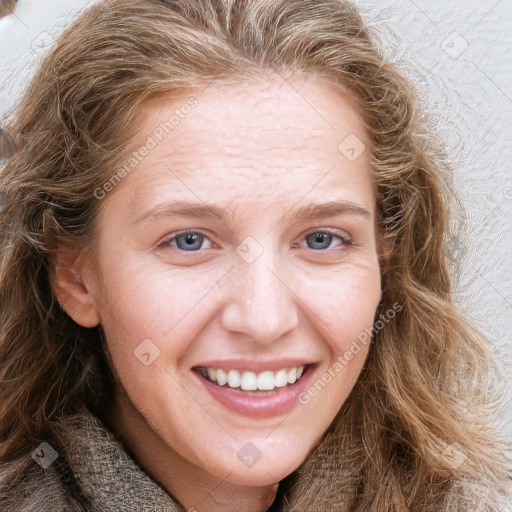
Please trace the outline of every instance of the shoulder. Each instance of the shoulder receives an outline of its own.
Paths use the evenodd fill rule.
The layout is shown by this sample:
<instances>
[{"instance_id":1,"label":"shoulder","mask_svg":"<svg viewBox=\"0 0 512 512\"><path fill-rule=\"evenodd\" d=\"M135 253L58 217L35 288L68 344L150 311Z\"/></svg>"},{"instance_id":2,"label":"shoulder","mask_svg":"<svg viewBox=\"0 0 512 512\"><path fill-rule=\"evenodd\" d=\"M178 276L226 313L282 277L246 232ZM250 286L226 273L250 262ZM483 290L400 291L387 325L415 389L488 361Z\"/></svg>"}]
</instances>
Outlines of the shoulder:
<instances>
[{"instance_id":1,"label":"shoulder","mask_svg":"<svg viewBox=\"0 0 512 512\"><path fill-rule=\"evenodd\" d=\"M71 512L135 510L139 511L160 510L170 512L180 512L184 509L156 482L148 475L128 453L123 445L100 419L87 410L61 419L52 425L52 436L47 440L53 453L48 464L38 464L30 452L16 461L0 466L0 511L5 512L40 512L44 510L67 511Z\"/></svg>"},{"instance_id":2,"label":"shoulder","mask_svg":"<svg viewBox=\"0 0 512 512\"><path fill-rule=\"evenodd\" d=\"M46 510L78 512L86 510L72 495L69 488L66 484L66 476L60 463L44 468L37 464L29 453L28 454L0 467L0 511L5 512L40 512Z\"/></svg>"}]
</instances>

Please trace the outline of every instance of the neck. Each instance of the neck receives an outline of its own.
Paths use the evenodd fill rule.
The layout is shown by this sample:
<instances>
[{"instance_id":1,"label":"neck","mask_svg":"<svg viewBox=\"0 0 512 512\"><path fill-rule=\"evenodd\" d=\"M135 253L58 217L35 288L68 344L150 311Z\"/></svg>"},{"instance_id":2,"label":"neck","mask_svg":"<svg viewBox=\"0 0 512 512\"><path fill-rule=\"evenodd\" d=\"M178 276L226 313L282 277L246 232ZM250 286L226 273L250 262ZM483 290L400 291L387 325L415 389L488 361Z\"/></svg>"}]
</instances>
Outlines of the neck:
<instances>
[{"instance_id":1,"label":"neck","mask_svg":"<svg viewBox=\"0 0 512 512\"><path fill-rule=\"evenodd\" d=\"M188 512L207 510L213 512L266 512L274 501L279 484L262 487L242 487L215 476L183 458L163 441L151 428L123 391L115 394L110 415L107 419L110 426L118 435L132 456L156 482L185 507Z\"/></svg>"}]
</instances>

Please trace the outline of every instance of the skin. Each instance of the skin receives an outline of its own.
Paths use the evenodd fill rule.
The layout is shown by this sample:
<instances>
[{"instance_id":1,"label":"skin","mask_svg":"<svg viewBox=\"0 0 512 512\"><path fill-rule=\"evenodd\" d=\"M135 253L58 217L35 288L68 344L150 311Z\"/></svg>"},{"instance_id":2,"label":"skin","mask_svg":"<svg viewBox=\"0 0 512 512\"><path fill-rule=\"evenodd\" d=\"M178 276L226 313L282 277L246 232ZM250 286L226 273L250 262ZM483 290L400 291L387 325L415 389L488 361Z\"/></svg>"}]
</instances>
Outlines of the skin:
<instances>
[{"instance_id":1,"label":"skin","mask_svg":"<svg viewBox=\"0 0 512 512\"><path fill-rule=\"evenodd\" d=\"M204 360L242 357L261 361L294 356L318 363L312 383L329 369L365 327L371 328L381 295L380 248L376 222L374 186L369 173L368 149L352 162L337 149L341 141L353 133L368 146L363 126L350 103L340 91L315 78L294 77L286 80L270 73L253 82L239 85L214 83L201 92L193 92L198 104L101 203L102 210L98 220L96 261L81 263L71 257L61 257L56 286L60 303L77 323L89 327L102 323L118 385L110 422L145 470L186 507L202 511L265 511L274 499L279 481L297 469L318 443L355 384L369 349L365 346L307 405L297 404L290 414L256 420L226 408L209 396L191 369ZM228 222L172 216L135 223L136 217L155 210L157 202L187 200L225 207ZM186 102L188 97L150 103L134 129L133 148L140 147L158 124L169 119L175 109ZM290 213L312 202L322 203L332 200L348 200L367 209L369 216L346 213L292 222ZM188 228L204 235L195 252L178 248L175 232ZM133 352L148 337L160 350L159 357L145 367ZM249 264L235 252L246 237L253 237L264 252ZM242 465L236 453L249 441L263 453L253 468ZM316 242L314 233L328 231L335 235L330 241ZM348 234L354 246L342 241Z\"/></svg>"}]
</instances>

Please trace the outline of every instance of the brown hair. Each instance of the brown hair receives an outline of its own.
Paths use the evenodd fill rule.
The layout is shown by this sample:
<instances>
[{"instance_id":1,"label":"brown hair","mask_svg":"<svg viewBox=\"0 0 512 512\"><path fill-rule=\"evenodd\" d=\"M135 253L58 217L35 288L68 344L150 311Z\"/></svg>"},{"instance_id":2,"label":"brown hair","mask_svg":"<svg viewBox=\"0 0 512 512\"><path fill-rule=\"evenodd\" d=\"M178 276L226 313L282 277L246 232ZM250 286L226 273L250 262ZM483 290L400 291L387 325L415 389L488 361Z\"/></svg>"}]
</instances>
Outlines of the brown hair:
<instances>
[{"instance_id":1,"label":"brown hair","mask_svg":"<svg viewBox=\"0 0 512 512\"><path fill-rule=\"evenodd\" d=\"M7 16L13 13L15 9L17 2L17 0L2 0L0 3L0 18Z\"/></svg>"},{"instance_id":2,"label":"brown hair","mask_svg":"<svg viewBox=\"0 0 512 512\"><path fill-rule=\"evenodd\" d=\"M0 359L1 363L0 458L7 465L37 446L60 417L85 407L102 417L114 384L105 356L102 327L87 329L76 324L59 306L51 285L52 257L59 247L83 248L85 257L94 243L94 225L101 204L93 193L120 164L130 141L130 127L150 99L172 96L215 80L247 80L270 68L282 74L302 73L327 80L352 96L370 139L371 168L377 187L378 223L389 248L383 272L385 287L376 318L399 302L404 308L375 334L364 370L356 386L322 440L299 469L284 480L280 489L284 501L293 499L297 510L357 510L371 512L414 510L497 510L510 478L509 462L490 419L499 398L494 376L496 368L484 336L452 305L445 245L448 233L448 210L455 198L448 188L450 169L439 143L421 115L413 89L392 64L386 61L357 10L347 2L334 0L108 0L92 6L67 29L44 60L14 112L3 125L12 134L19 149L15 159L5 164L0 176L0 187L12 200L11 208L1 216L0 243ZM325 485L331 474L318 472L319 463L333 460L339 487ZM461 465L450 463L447 449L468 455ZM303 485L294 485L299 474Z\"/></svg>"}]
</instances>

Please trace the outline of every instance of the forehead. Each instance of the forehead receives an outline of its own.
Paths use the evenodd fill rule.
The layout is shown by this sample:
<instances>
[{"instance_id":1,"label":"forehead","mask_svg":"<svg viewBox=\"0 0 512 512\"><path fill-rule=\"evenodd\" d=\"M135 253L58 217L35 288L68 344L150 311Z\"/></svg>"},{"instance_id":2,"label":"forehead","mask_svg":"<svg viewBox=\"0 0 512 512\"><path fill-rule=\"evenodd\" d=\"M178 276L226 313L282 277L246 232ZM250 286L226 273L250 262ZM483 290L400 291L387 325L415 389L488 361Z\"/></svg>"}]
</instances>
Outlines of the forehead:
<instances>
[{"instance_id":1,"label":"forehead","mask_svg":"<svg viewBox=\"0 0 512 512\"><path fill-rule=\"evenodd\" d=\"M153 137L155 146L117 188L134 212L158 199L186 195L206 203L212 197L226 202L285 203L306 193L324 195L336 189L348 195L347 200L365 200L367 209L372 209L372 184L369 176L367 151L363 151L355 160L349 159L339 148L347 138L358 141L362 147L367 146L366 133L349 97L327 83L308 77L284 78L278 75L271 75L259 81L238 85L212 83L204 91L193 91L178 98L162 98L147 105L143 114L136 123L131 151L135 151ZM153 134L160 127L160 132L174 115L172 129L158 140ZM182 108L188 104L194 108Z\"/></svg>"}]
</instances>

